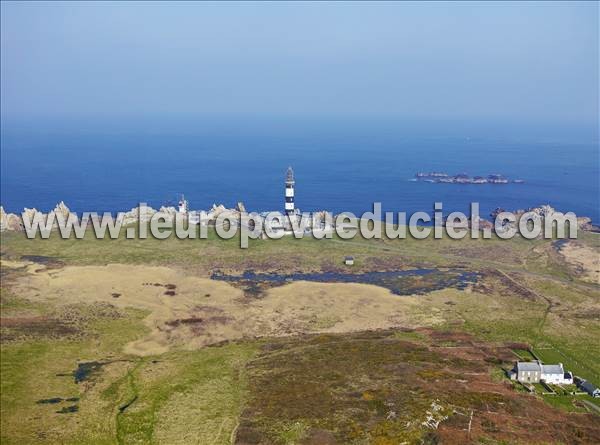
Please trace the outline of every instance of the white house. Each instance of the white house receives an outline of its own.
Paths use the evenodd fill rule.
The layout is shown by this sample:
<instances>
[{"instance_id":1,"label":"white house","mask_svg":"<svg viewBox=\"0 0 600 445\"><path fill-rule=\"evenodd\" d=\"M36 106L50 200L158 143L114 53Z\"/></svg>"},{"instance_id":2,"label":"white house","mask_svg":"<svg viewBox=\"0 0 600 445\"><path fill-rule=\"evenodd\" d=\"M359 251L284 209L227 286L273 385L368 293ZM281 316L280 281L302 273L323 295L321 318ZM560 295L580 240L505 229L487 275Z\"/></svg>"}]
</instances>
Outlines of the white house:
<instances>
[{"instance_id":1,"label":"white house","mask_svg":"<svg viewBox=\"0 0 600 445\"><path fill-rule=\"evenodd\" d=\"M536 383L543 381L547 383L563 385L568 384L573 384L573 376L571 372L565 372L564 368L562 363L556 364L543 364L539 361L529 362L522 362L518 361L511 373L511 378L526 383Z\"/></svg>"},{"instance_id":2,"label":"white house","mask_svg":"<svg viewBox=\"0 0 600 445\"><path fill-rule=\"evenodd\" d=\"M573 384L573 375L569 372L565 372L564 368L562 363L555 365L549 365L541 364L541 375L540 380L541 380L547 383L556 384Z\"/></svg>"},{"instance_id":3,"label":"white house","mask_svg":"<svg viewBox=\"0 0 600 445\"><path fill-rule=\"evenodd\" d=\"M540 381L541 370L539 362L522 362L518 361L515 365L514 369L511 373L511 378L519 381L520 382L532 383L536 383Z\"/></svg>"}]
</instances>

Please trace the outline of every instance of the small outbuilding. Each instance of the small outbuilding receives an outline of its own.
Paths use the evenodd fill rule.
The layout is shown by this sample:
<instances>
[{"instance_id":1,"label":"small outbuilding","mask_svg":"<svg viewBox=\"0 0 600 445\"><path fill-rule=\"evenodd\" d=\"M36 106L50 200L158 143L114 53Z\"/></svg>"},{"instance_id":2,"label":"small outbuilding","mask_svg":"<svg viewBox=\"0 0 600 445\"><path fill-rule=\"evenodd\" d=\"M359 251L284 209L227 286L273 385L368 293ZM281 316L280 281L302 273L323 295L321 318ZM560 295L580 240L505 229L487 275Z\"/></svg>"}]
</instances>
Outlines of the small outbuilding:
<instances>
[{"instance_id":1,"label":"small outbuilding","mask_svg":"<svg viewBox=\"0 0 600 445\"><path fill-rule=\"evenodd\" d=\"M344 260L344 264L348 266L350 266L354 265L354 257L352 256L346 256Z\"/></svg>"}]
</instances>

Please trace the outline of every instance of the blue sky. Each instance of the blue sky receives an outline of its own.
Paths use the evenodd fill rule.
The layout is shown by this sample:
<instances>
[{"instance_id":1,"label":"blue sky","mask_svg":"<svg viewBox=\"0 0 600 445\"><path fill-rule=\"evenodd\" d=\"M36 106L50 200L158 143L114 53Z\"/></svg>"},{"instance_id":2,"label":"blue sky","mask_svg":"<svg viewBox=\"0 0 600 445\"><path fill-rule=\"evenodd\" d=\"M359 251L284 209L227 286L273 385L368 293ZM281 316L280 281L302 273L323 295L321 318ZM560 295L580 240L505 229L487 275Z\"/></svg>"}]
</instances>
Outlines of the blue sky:
<instances>
[{"instance_id":1,"label":"blue sky","mask_svg":"<svg viewBox=\"0 0 600 445\"><path fill-rule=\"evenodd\" d=\"M594 123L598 118L598 3L523 3L519 2L497 3L215 3L1 2L1 77L3 118L27 116L110 116L188 114L374 115L405 116L424 118L495 119L506 118L523 121Z\"/></svg>"}]
</instances>

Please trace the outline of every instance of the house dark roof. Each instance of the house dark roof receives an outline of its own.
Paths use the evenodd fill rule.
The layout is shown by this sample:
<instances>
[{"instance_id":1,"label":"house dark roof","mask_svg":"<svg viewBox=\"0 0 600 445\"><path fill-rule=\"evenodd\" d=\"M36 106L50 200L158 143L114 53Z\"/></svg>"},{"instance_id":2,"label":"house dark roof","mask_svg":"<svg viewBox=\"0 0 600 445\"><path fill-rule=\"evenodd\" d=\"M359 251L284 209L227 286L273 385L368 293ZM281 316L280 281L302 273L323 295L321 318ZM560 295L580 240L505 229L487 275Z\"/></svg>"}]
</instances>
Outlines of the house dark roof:
<instances>
[{"instance_id":1,"label":"house dark roof","mask_svg":"<svg viewBox=\"0 0 600 445\"><path fill-rule=\"evenodd\" d=\"M598 390L598 388L590 382L586 381L582 381L580 385L581 389L582 389L591 394L592 393Z\"/></svg>"}]
</instances>

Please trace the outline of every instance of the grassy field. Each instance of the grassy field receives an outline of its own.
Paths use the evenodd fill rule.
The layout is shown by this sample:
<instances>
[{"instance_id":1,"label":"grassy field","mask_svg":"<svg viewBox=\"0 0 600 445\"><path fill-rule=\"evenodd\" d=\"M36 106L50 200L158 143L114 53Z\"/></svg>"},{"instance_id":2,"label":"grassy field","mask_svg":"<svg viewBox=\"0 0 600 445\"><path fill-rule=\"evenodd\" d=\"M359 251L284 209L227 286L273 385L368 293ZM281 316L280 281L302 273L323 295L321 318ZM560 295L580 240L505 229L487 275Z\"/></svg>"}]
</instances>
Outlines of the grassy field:
<instances>
[{"instance_id":1,"label":"grassy field","mask_svg":"<svg viewBox=\"0 0 600 445\"><path fill-rule=\"evenodd\" d=\"M243 251L236 240L222 241L212 234L208 240L97 240L88 235L84 240L27 240L22 234L2 233L1 348L1 444L228 443L433 443L437 440L489 443L536 442L524 425L502 428L521 416L528 416L524 405L534 403L547 425L564 423L579 435L579 443L594 443L600 433L589 426L595 409L570 397L531 395L517 390L503 376L503 368L529 348L545 362L561 362L575 374L600 384L600 288L558 251L551 240L340 240L255 240ZM393 295L386 289L366 284L302 282L262 288L258 294L246 294L244 287L208 279L213 272L239 274L245 271L284 273L327 271L341 273L419 269L425 267L442 271L461 270L477 273L476 283L462 289L412 277L407 289L419 289L419 295ZM600 253L600 236L584 233L577 242ZM469 438L463 431L472 410L477 413ZM564 444L571 442L568 430L551 430ZM350 268L341 264L345 255L354 255L357 264ZM76 371L87 366L92 372L76 383ZM573 396L594 405L598 402L586 396ZM495 417L484 413L492 403Z\"/></svg>"},{"instance_id":2,"label":"grassy field","mask_svg":"<svg viewBox=\"0 0 600 445\"><path fill-rule=\"evenodd\" d=\"M298 240L288 236L277 240L250 240L248 249L240 249L239 236L228 240L219 239L213 230L209 229L207 239L180 240L173 236L165 240L158 240L151 237L143 240L135 239L126 239L123 233L120 238L97 240L89 230L84 239L62 239L54 234L47 240L37 239L34 243L21 233L4 232L2 236L6 254L39 255L58 258L68 264L104 264L117 263L171 265L198 268L205 271L221 268L234 270L248 268L264 270L307 270L341 265L344 255L354 255L357 260L356 269L368 269L373 266L380 268L384 264L391 268L404 262L443 265L459 263L470 264L502 265L509 269L522 269L553 273L568 278L568 271L543 254L552 244L547 240L526 240L518 237L507 242L498 238L473 240L469 238L454 240L446 236L441 239L433 239L433 235L426 239L417 240L409 236L405 239L394 239L368 240L358 236L350 240L343 240L336 235L332 240L316 240L308 237ZM580 241L597 245L596 236L583 233Z\"/></svg>"},{"instance_id":3,"label":"grassy field","mask_svg":"<svg viewBox=\"0 0 600 445\"><path fill-rule=\"evenodd\" d=\"M17 340L2 343L1 384L1 443L6 444L44 443L91 444L134 443L190 443L190 438L201 443L230 443L230 435L239 417L244 396L245 363L254 353L256 346L250 342L239 345L234 344L197 351L179 351L155 357L141 357L123 354L122 349L127 342L144 335L146 329L142 322L145 313L131 310L101 313L98 308L81 306L72 310L68 317L76 320L77 331L47 337L38 333L25 333ZM7 313L27 311L30 316L40 315L39 307L31 307L13 297ZM79 383L74 374L80 363L96 362L102 364ZM3 329L6 336L14 333L13 327ZM74 406L76 412L59 412Z\"/></svg>"}]
</instances>

